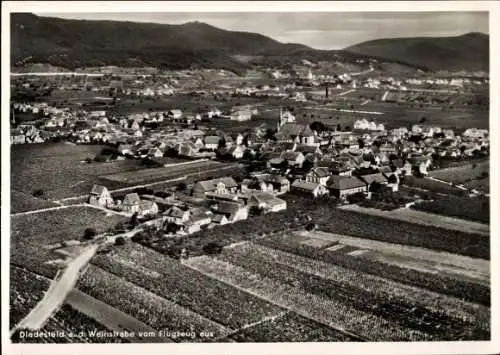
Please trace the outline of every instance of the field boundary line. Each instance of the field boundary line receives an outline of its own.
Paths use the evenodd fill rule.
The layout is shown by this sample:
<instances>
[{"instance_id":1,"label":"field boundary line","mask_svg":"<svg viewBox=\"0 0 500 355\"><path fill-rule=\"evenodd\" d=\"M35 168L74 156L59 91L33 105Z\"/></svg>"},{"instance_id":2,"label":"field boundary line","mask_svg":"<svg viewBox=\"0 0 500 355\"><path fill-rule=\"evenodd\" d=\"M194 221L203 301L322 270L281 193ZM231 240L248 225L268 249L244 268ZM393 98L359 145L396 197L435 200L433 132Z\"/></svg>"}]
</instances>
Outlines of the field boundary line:
<instances>
[{"instance_id":1,"label":"field boundary line","mask_svg":"<svg viewBox=\"0 0 500 355\"><path fill-rule=\"evenodd\" d=\"M64 205L52 207L41 209L23 212L20 212L9 215L12 217L26 215L40 213L47 212L55 210L64 209L74 207L86 207L86 205L84 204L77 204L73 205Z\"/></svg>"},{"instance_id":2,"label":"field boundary line","mask_svg":"<svg viewBox=\"0 0 500 355\"><path fill-rule=\"evenodd\" d=\"M267 322L282 318L287 315L291 313L292 313L292 311L287 309L279 314L274 316L266 317L258 321L251 323L246 324L243 326L239 328L224 336L218 337L213 340L216 341L227 338L243 330L246 330Z\"/></svg>"},{"instance_id":3,"label":"field boundary line","mask_svg":"<svg viewBox=\"0 0 500 355\"><path fill-rule=\"evenodd\" d=\"M160 181L144 184L135 185L127 187L117 189L108 191L111 193L124 192L130 190L158 185L170 182L186 180L187 177L194 176L204 173L209 173L211 172L225 170L237 167L240 165L236 163L237 164L232 164L228 166L224 166L212 169L207 170L203 170L199 172L191 173L178 177ZM84 195L69 197L58 200L56 201L60 202L64 202L84 198L89 196L89 194Z\"/></svg>"},{"instance_id":4,"label":"field boundary line","mask_svg":"<svg viewBox=\"0 0 500 355\"><path fill-rule=\"evenodd\" d=\"M342 328L334 326L330 324L326 324L315 319L304 313L299 313L291 307L276 302L262 296L257 293L239 286L220 279L197 268L198 267L193 266L188 263L182 262L182 266L183 265L203 275L212 279L230 286L267 302L275 305L281 308L300 315L311 320L325 325L343 334L363 342L370 341L370 339L364 337L350 332Z\"/></svg>"}]
</instances>

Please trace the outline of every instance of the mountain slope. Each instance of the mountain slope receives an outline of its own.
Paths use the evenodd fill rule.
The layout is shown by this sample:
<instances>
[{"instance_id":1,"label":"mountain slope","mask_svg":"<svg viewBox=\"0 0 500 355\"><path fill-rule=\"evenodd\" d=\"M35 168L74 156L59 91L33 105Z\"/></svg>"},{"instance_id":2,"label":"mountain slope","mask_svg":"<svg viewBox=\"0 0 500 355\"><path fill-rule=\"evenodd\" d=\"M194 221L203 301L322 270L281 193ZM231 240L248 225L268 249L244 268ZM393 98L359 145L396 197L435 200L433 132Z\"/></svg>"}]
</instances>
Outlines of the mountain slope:
<instances>
[{"instance_id":1,"label":"mountain slope","mask_svg":"<svg viewBox=\"0 0 500 355\"><path fill-rule=\"evenodd\" d=\"M121 65L125 66L146 65L162 66L174 69L189 67L193 65L203 67L218 67L232 69L243 68L244 64L231 58L231 55L238 54L264 55L299 50L311 50L307 46L296 44L283 44L263 35L243 32L226 31L203 23L193 22L181 25L104 21L70 20L40 17L34 14L12 14L11 21L12 44L11 57L13 65L28 58L32 62L43 62L68 67L99 65Z\"/></svg>"},{"instance_id":2,"label":"mountain slope","mask_svg":"<svg viewBox=\"0 0 500 355\"><path fill-rule=\"evenodd\" d=\"M413 65L426 67L433 70L448 70L452 71L465 70L489 71L489 36L481 33L469 33L464 35L455 37L433 37L381 39L364 42L344 49L354 53L386 58L390 60L395 60L405 62Z\"/></svg>"}]
</instances>

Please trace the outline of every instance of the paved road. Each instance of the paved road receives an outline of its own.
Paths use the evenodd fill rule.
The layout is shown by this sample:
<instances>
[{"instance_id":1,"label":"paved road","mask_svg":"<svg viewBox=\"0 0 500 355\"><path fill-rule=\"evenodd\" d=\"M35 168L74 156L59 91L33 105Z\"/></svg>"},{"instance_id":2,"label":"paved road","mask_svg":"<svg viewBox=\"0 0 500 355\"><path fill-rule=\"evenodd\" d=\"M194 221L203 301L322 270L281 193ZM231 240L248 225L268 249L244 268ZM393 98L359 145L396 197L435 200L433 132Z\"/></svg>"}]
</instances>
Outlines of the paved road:
<instances>
[{"instance_id":1,"label":"paved road","mask_svg":"<svg viewBox=\"0 0 500 355\"><path fill-rule=\"evenodd\" d=\"M19 328L38 329L42 328L45 323L59 308L63 303L68 293L72 290L76 283L79 276L80 271L88 262L93 256L97 250L98 246L94 245L88 248L68 264L67 268L54 279L51 285L45 294L44 297L30 313L15 327L15 329Z\"/></svg>"}]
</instances>

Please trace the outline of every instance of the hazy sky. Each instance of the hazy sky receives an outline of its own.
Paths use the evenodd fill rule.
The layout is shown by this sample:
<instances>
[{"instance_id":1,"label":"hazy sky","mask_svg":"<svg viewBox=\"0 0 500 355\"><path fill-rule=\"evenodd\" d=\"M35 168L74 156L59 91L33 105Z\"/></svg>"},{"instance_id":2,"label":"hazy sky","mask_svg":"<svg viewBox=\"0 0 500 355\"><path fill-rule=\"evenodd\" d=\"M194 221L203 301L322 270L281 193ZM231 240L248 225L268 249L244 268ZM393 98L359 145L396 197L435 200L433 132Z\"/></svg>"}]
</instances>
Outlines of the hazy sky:
<instances>
[{"instance_id":1,"label":"hazy sky","mask_svg":"<svg viewBox=\"0 0 500 355\"><path fill-rule=\"evenodd\" d=\"M311 12L293 13L289 12L259 13L253 12L215 13L189 12L167 13L163 12L155 13L129 13L41 13L37 15L77 19L102 20L109 20L179 24L191 21L198 21L207 23L223 29L261 33L282 42L288 42L301 43L319 49L338 49L371 39L397 37L432 36L453 36L471 32L489 33L488 12L342 12Z\"/></svg>"}]
</instances>

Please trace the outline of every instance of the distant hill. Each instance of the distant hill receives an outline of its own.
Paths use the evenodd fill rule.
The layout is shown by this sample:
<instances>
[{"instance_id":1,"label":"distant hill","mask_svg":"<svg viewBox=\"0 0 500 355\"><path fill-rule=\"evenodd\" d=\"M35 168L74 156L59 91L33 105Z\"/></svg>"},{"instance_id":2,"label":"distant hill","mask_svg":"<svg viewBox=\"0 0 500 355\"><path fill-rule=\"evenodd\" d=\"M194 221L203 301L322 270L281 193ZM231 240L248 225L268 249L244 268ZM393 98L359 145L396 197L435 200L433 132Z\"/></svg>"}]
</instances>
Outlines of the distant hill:
<instances>
[{"instance_id":1,"label":"distant hill","mask_svg":"<svg viewBox=\"0 0 500 355\"><path fill-rule=\"evenodd\" d=\"M192 22L180 25L107 21L72 20L42 17L27 13L11 14L11 61L13 69L30 67L33 63L45 63L58 67L69 68L105 66L140 67L151 66L168 69L212 68L229 70L239 74L255 66L287 66L300 63L304 60L315 62L320 61L331 61L353 63L368 56L339 50L317 50L301 44L281 43L263 35L245 32L227 31L199 22Z\"/></svg>"},{"instance_id":2,"label":"distant hill","mask_svg":"<svg viewBox=\"0 0 500 355\"><path fill-rule=\"evenodd\" d=\"M462 70L473 71L489 71L489 36L481 33L469 33L461 36L451 37L430 37L408 38L378 39L365 42L344 49L354 53L383 58L390 60L403 62L411 65L423 67L433 70L439 70L458 71Z\"/></svg>"},{"instance_id":3,"label":"distant hill","mask_svg":"<svg viewBox=\"0 0 500 355\"><path fill-rule=\"evenodd\" d=\"M233 58L233 54L267 55L312 49L301 44L284 44L262 35L253 33L226 31L203 23L193 22L177 25L107 21L70 20L55 18L48 18L26 13L12 14L11 21L12 44L11 53L12 65L23 65L26 61L44 63L71 68L86 66L114 65L123 66L157 66L172 69L185 69L193 66L205 68L212 67L238 71L247 68L246 64Z\"/></svg>"}]
</instances>

